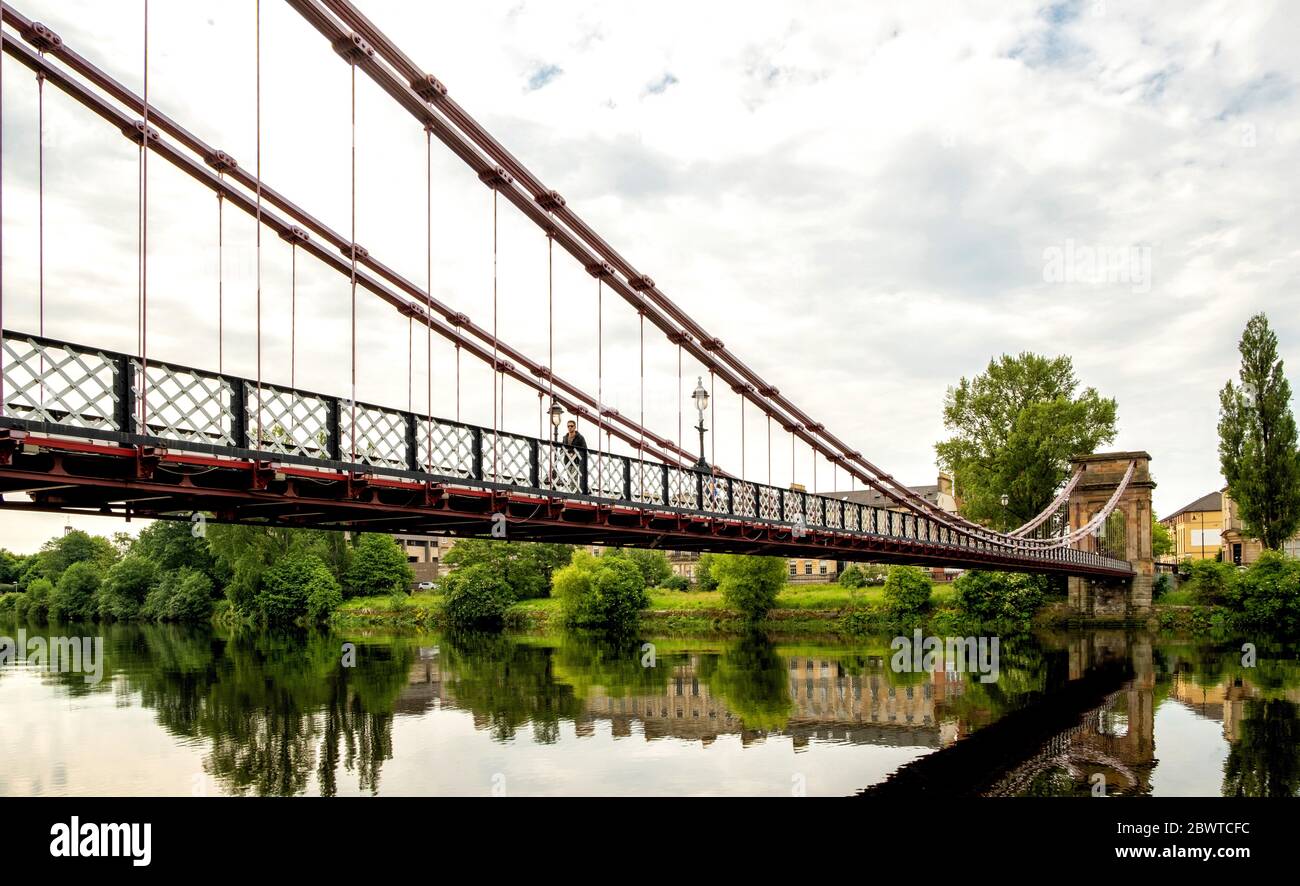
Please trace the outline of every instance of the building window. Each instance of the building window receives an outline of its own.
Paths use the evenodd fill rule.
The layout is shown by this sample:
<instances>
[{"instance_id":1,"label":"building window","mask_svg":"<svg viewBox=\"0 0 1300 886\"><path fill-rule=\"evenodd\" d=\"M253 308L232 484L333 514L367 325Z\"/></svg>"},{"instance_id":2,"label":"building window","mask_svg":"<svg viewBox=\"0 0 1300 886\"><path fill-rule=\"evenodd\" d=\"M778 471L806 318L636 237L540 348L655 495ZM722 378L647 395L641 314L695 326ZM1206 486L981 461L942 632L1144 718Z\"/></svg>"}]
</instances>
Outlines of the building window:
<instances>
[{"instance_id":1,"label":"building window","mask_svg":"<svg viewBox=\"0 0 1300 886\"><path fill-rule=\"evenodd\" d=\"M797 562L792 560L788 563L789 575L792 576L797 575Z\"/></svg>"},{"instance_id":2,"label":"building window","mask_svg":"<svg viewBox=\"0 0 1300 886\"><path fill-rule=\"evenodd\" d=\"M804 568L804 575L812 575L812 561L805 561Z\"/></svg>"},{"instance_id":3,"label":"building window","mask_svg":"<svg viewBox=\"0 0 1300 886\"><path fill-rule=\"evenodd\" d=\"M821 575L826 575L828 570L827 569L827 565L825 561L819 561L819 571Z\"/></svg>"}]
</instances>

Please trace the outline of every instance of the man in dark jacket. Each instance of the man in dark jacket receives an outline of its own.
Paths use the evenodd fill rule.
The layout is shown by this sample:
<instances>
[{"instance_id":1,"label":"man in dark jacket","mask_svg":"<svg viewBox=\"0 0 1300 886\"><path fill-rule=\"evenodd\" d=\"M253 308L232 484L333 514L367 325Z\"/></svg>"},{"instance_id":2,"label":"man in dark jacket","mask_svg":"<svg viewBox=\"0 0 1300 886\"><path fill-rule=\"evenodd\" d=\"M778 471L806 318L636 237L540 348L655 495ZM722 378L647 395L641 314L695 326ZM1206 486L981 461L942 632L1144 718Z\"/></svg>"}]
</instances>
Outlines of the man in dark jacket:
<instances>
[{"instance_id":1,"label":"man in dark jacket","mask_svg":"<svg viewBox=\"0 0 1300 886\"><path fill-rule=\"evenodd\" d=\"M565 449L563 460L565 469L564 474L567 481L564 485L570 491L576 492L580 490L582 467L586 459L587 445L583 436L578 432L576 421L571 419L567 423L566 433L561 440L561 444Z\"/></svg>"}]
</instances>

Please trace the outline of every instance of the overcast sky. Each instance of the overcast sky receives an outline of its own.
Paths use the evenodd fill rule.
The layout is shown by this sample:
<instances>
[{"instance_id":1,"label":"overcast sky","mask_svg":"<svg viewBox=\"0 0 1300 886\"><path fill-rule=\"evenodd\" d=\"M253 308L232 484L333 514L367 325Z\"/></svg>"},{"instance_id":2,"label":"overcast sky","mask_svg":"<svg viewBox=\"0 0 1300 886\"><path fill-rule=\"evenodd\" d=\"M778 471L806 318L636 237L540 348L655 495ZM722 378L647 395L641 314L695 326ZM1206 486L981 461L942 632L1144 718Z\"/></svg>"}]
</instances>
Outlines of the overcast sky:
<instances>
[{"instance_id":1,"label":"overcast sky","mask_svg":"<svg viewBox=\"0 0 1300 886\"><path fill-rule=\"evenodd\" d=\"M358 6L626 257L760 373L876 463L910 484L933 483L945 388L1005 351L1071 355L1080 381L1119 401L1119 448L1151 452L1158 513L1167 513L1218 487L1217 392L1236 367L1236 340L1252 312L1269 312L1294 386L1300 367L1300 184L1297 179L1300 6L1281 2L1165 4L1118 2L624 4L584 2L433 4L362 0ZM136 147L49 85L46 89L46 334L131 351L136 343ZM262 176L346 236L350 217L349 69L286 3L266 0L262 7ZM150 9L150 97L156 105L251 169L256 161L253 0L198 4L155 0ZM149 358L217 367L217 205L211 194L156 157L149 164ZM425 138L418 125L363 75L358 77L357 241L416 281L426 279ZM486 327L492 324L492 195L461 162L434 142L433 292ZM4 58L4 324L24 332L37 328L36 83L24 67ZM296 376L300 387L348 393L348 281L308 257L298 260ZM141 0L18 0L18 10L53 27L69 45L133 88L142 86ZM547 362L546 239L503 200L499 218L499 334ZM555 368L593 393L596 389L596 283L557 250ZM404 408L408 401L406 320L362 292L358 398ZM255 374L253 222L233 209L225 214L225 371ZM290 247L271 235L262 243L264 379L289 382ZM628 415L640 413L636 314L607 292L603 323L605 399ZM676 438L679 409L700 370L688 357L679 399L675 347L647 327L645 423ZM733 393L720 389L709 454L733 472L741 465L740 411ZM64 523L63 517L0 514L0 546L30 552ZM468 358L462 364L461 417L491 425L491 378ZM438 339L432 353L434 413L455 415L453 349ZM745 417L744 473L766 481L769 460L761 414L751 406ZM511 388L503 409L506 429L537 433L537 395ZM773 483L791 480L791 442L777 429L771 454ZM412 402L425 404L425 338L417 334ZM805 446L796 451L796 479L811 486L812 463ZM98 517L75 524L106 535L125 526ZM683 441L691 447L693 413L685 403ZM821 461L816 486L831 489L831 468Z\"/></svg>"}]
</instances>

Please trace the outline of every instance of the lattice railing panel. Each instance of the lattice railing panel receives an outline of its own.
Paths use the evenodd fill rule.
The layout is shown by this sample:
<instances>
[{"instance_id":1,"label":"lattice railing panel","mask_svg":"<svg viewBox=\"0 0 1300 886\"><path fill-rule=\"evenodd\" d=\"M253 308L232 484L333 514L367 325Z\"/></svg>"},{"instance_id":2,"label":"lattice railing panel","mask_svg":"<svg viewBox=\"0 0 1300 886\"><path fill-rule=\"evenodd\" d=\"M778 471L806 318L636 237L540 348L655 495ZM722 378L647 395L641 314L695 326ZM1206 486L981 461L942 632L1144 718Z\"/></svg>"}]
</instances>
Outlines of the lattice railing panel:
<instances>
[{"instance_id":1,"label":"lattice railing panel","mask_svg":"<svg viewBox=\"0 0 1300 886\"><path fill-rule=\"evenodd\" d=\"M421 419L417 427L417 444L419 464L429 473L448 477L473 478L473 443L475 435L473 429L461 425Z\"/></svg>"},{"instance_id":2,"label":"lattice railing panel","mask_svg":"<svg viewBox=\"0 0 1300 886\"><path fill-rule=\"evenodd\" d=\"M738 516L747 517L756 517L758 512L756 489L755 485L746 481L733 480L732 485L734 513Z\"/></svg>"},{"instance_id":3,"label":"lattice railing panel","mask_svg":"<svg viewBox=\"0 0 1300 886\"><path fill-rule=\"evenodd\" d=\"M763 486L759 488L759 518L767 520L777 521L782 520L780 496L779 490L768 486Z\"/></svg>"},{"instance_id":4,"label":"lattice railing panel","mask_svg":"<svg viewBox=\"0 0 1300 886\"><path fill-rule=\"evenodd\" d=\"M805 520L808 526L819 526L823 525L823 519L822 508L823 502L820 496L804 494Z\"/></svg>"},{"instance_id":5,"label":"lattice railing panel","mask_svg":"<svg viewBox=\"0 0 1300 886\"><path fill-rule=\"evenodd\" d=\"M484 479L492 482L530 487L531 461L531 448L527 438L484 430L481 457L482 475ZM492 442L497 441L495 447Z\"/></svg>"},{"instance_id":6,"label":"lattice railing panel","mask_svg":"<svg viewBox=\"0 0 1300 886\"><path fill-rule=\"evenodd\" d=\"M854 503L849 503L845 502L843 506L843 514L842 527L847 530L853 532L861 531L861 519L862 510L860 506Z\"/></svg>"},{"instance_id":7,"label":"lattice railing panel","mask_svg":"<svg viewBox=\"0 0 1300 886\"><path fill-rule=\"evenodd\" d=\"M787 491L784 496L785 502L785 512L783 516L784 522L797 523L806 525L806 517L804 511L804 497L802 493Z\"/></svg>"},{"instance_id":8,"label":"lattice railing panel","mask_svg":"<svg viewBox=\"0 0 1300 886\"><path fill-rule=\"evenodd\" d=\"M703 499L700 509L712 513L725 514L729 512L729 498L727 480L706 475L703 479L702 487Z\"/></svg>"},{"instance_id":9,"label":"lattice railing panel","mask_svg":"<svg viewBox=\"0 0 1300 886\"><path fill-rule=\"evenodd\" d=\"M823 500L825 515L824 525L832 529L839 529L843 527L843 517L844 503L837 500L827 498Z\"/></svg>"},{"instance_id":10,"label":"lattice railing panel","mask_svg":"<svg viewBox=\"0 0 1300 886\"><path fill-rule=\"evenodd\" d=\"M408 466L406 437L407 431L405 415L400 412L356 404L356 434L353 438L352 425L352 411L345 402L340 408L340 445L345 454L343 459L359 463L402 469Z\"/></svg>"},{"instance_id":11,"label":"lattice railing panel","mask_svg":"<svg viewBox=\"0 0 1300 886\"><path fill-rule=\"evenodd\" d=\"M589 453L589 486L591 494L601 498L624 499L624 459L607 453Z\"/></svg>"},{"instance_id":12,"label":"lattice railing panel","mask_svg":"<svg viewBox=\"0 0 1300 886\"><path fill-rule=\"evenodd\" d=\"M632 461L631 466L631 490L632 500L638 503L664 505L663 470L662 465L640 461Z\"/></svg>"},{"instance_id":13,"label":"lattice railing panel","mask_svg":"<svg viewBox=\"0 0 1300 886\"><path fill-rule=\"evenodd\" d=\"M53 344L28 337L5 337L3 342L4 358L4 414L25 419L102 430L124 430L116 425L118 398L115 384L116 370L114 359L103 352Z\"/></svg>"},{"instance_id":14,"label":"lattice railing panel","mask_svg":"<svg viewBox=\"0 0 1300 886\"><path fill-rule=\"evenodd\" d=\"M539 459L539 481L543 487L576 494L581 492L583 464L582 452L572 447L549 443L540 444ZM594 455L588 453L588 459L595 459Z\"/></svg>"},{"instance_id":15,"label":"lattice railing panel","mask_svg":"<svg viewBox=\"0 0 1300 886\"><path fill-rule=\"evenodd\" d=\"M234 388L230 381L219 376L171 367L165 364L150 363L144 374L148 384L142 386L142 364L133 358L131 365L134 388L148 402L133 415L132 427L137 433L174 440L183 440L218 445L235 446L233 405L235 401ZM140 430L139 412L144 412L147 430Z\"/></svg>"},{"instance_id":16,"label":"lattice railing panel","mask_svg":"<svg viewBox=\"0 0 1300 886\"><path fill-rule=\"evenodd\" d=\"M668 470L668 482L669 504L674 507L692 510L700 510L697 484L699 475L695 472L671 467Z\"/></svg>"},{"instance_id":17,"label":"lattice railing panel","mask_svg":"<svg viewBox=\"0 0 1300 886\"><path fill-rule=\"evenodd\" d=\"M260 389L249 385L246 390L246 407L249 448L289 455L319 458L329 458L329 417L332 401L317 396L304 394L264 384Z\"/></svg>"}]
</instances>

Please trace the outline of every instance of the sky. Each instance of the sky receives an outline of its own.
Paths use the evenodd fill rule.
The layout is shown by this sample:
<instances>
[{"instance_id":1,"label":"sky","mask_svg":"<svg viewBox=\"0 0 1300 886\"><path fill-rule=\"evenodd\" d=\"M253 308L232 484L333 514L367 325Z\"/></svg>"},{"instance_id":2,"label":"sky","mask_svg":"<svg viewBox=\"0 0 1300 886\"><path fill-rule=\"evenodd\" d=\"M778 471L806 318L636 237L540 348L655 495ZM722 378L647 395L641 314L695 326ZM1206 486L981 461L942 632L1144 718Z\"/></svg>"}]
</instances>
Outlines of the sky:
<instances>
[{"instance_id":1,"label":"sky","mask_svg":"<svg viewBox=\"0 0 1300 886\"><path fill-rule=\"evenodd\" d=\"M1169 513L1220 485L1216 429L1219 388L1237 371L1237 339L1252 313L1267 311L1294 387L1300 382L1300 182L1295 175L1300 139L1300 8L1293 4L1086 2L635 4L588 2L429 4L360 0L357 5L599 233L744 361L875 463L910 484L934 483L945 390L1003 353L1069 354L1080 382L1118 400L1117 449L1151 452L1157 513ZM154 1L149 12L149 98L157 106L346 235L353 220L349 68L286 2L261 3L261 136L258 140L255 0L200 4ZM644 333L645 384L636 312L608 291L598 314L595 281L557 250L549 337L546 239L504 199L497 214L496 320L499 335L628 415L693 448L691 391L702 370L687 356L679 380L676 349L651 325ZM356 241L421 285L431 261L434 294L488 328L493 324L493 196L466 166L436 142L362 74L356 78ZM45 90L45 334L130 352L136 349L137 148L49 84ZM149 359L217 368L218 217L212 194L154 156L149 165ZM301 255L292 281L290 247L270 234L261 245L263 378L340 395L350 391L350 294L347 279ZM37 86L28 71L6 56L3 73L4 324L31 333L39 325ZM456 416L455 349L416 332L409 367L407 321L364 291L358 299L357 398L370 403L422 409L430 376L434 414ZM142 0L21 0L13 5L128 86L143 87ZM762 414L733 395L720 387L709 420L709 460L759 481L812 483L813 459L777 428L769 452ZM223 218L221 356L227 373L255 375L257 252L253 221L230 209ZM0 513L0 547L31 551L63 525L64 517ZM491 374L465 358L458 390L462 420L491 425ZM507 430L538 433L537 393L508 384L500 419ZM78 518L73 525L104 534L135 528L109 518ZM816 489L848 486L818 459Z\"/></svg>"}]
</instances>

